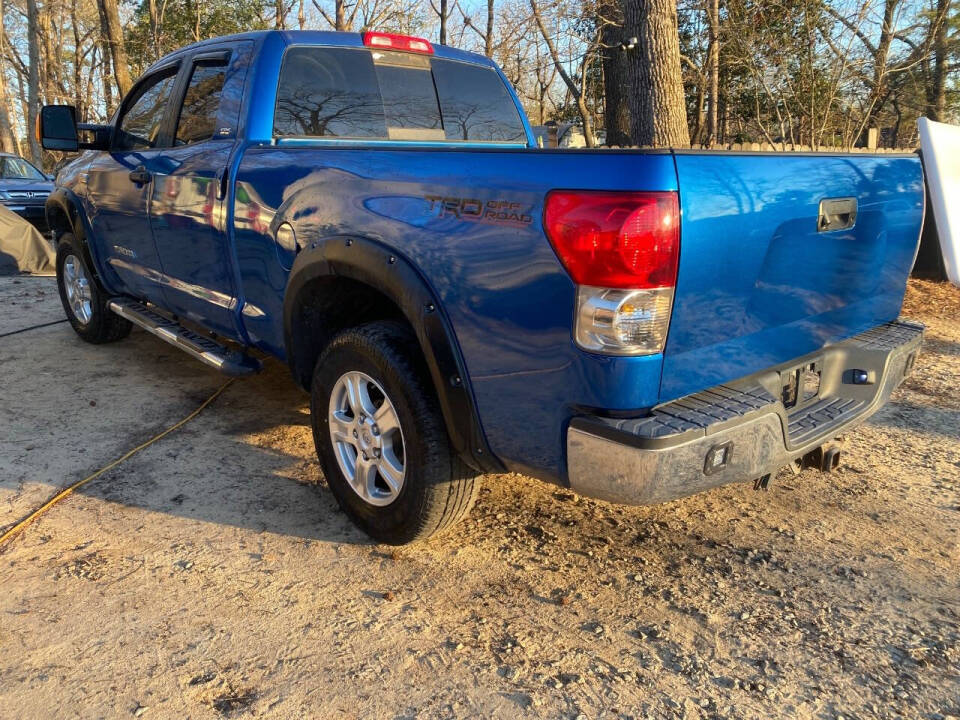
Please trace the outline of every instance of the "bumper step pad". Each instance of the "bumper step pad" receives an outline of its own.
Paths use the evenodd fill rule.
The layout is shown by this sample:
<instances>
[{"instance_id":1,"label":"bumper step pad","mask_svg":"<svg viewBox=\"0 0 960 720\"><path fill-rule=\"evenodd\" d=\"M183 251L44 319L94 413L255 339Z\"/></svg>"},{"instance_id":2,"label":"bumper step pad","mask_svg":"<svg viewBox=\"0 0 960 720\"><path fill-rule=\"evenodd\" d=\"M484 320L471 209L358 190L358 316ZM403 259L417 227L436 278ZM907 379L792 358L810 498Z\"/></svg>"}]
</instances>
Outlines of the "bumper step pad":
<instances>
[{"instance_id":1,"label":"bumper step pad","mask_svg":"<svg viewBox=\"0 0 960 720\"><path fill-rule=\"evenodd\" d=\"M259 360L238 350L232 350L208 337L199 334L185 327L139 302L131 299L118 297L110 299L107 306L111 311L229 376L243 376L258 372L262 368Z\"/></svg>"},{"instance_id":2,"label":"bumper step pad","mask_svg":"<svg viewBox=\"0 0 960 720\"><path fill-rule=\"evenodd\" d=\"M735 383L719 386L664 404L639 419L583 416L572 418L567 434L567 468L570 487L583 495L624 504L648 504L675 499L730 482L761 479L861 422L879 409L909 372L922 342L923 326L898 321L883 325L788 363ZM787 411L779 396L783 373L810 362L822 363L826 376L825 395L804 406ZM868 383L852 384L842 379L851 368L866 371ZM714 461L723 452L721 463Z\"/></svg>"},{"instance_id":3,"label":"bumper step pad","mask_svg":"<svg viewBox=\"0 0 960 720\"><path fill-rule=\"evenodd\" d=\"M760 486L773 472L869 417L884 404L910 370L923 338L923 326L905 322L887 323L783 365L731 384L721 385L660 406L641 418L614 418L583 415L571 419L567 435L567 477L571 488L583 495L628 505L646 505L676 499L731 482L760 479ZM809 362L823 366L826 380L824 397L810 399L810 404L787 411L780 399L783 374ZM865 371L868 381L854 385L842 379L851 368Z\"/></svg>"},{"instance_id":4,"label":"bumper step pad","mask_svg":"<svg viewBox=\"0 0 960 720\"><path fill-rule=\"evenodd\" d=\"M820 434L822 430L835 425L843 424L846 419L854 417L862 412L869 403L848 398L836 397L822 400L811 406L789 416L788 433L791 444L796 445L802 445L810 439Z\"/></svg>"},{"instance_id":5,"label":"bumper step pad","mask_svg":"<svg viewBox=\"0 0 960 720\"><path fill-rule=\"evenodd\" d=\"M722 385L703 391L655 408L648 417L636 418L606 418L602 417L576 418L571 422L572 426L639 447L654 449L663 443L676 444L680 435L687 435L691 438L703 436L709 429L733 421L740 421L755 413L770 409L777 401L775 397L757 383L745 388L738 388Z\"/></svg>"},{"instance_id":6,"label":"bumper step pad","mask_svg":"<svg viewBox=\"0 0 960 720\"><path fill-rule=\"evenodd\" d=\"M779 399L757 382L746 381L742 384L717 386L654 408L649 415L637 418L577 417L570 422L572 427L639 448L652 449L675 445L697 437L711 434L732 424L745 421L758 414L776 412L783 420L790 446L799 447L863 412L871 402L844 397L826 397L809 406L792 412L784 410ZM837 344L848 348L883 355L919 340L923 333L923 325L900 321L878 326ZM904 370L890 368L901 375L895 378L898 384Z\"/></svg>"},{"instance_id":7,"label":"bumper step pad","mask_svg":"<svg viewBox=\"0 0 960 720\"><path fill-rule=\"evenodd\" d=\"M792 447L804 446L866 412L873 399L858 399L840 396L823 398L812 405L787 414L788 426L787 436ZM878 326L844 341L843 345L861 352L884 356L898 349L918 344L924 332L924 326L904 321L899 321ZM911 369L912 362L910 353L900 353L893 364L888 367L886 381L896 387Z\"/></svg>"},{"instance_id":8,"label":"bumper step pad","mask_svg":"<svg viewBox=\"0 0 960 720\"><path fill-rule=\"evenodd\" d=\"M890 351L907 344L921 336L925 329L923 325L904 320L900 320L875 327L851 338L843 342L860 347L864 350Z\"/></svg>"}]
</instances>

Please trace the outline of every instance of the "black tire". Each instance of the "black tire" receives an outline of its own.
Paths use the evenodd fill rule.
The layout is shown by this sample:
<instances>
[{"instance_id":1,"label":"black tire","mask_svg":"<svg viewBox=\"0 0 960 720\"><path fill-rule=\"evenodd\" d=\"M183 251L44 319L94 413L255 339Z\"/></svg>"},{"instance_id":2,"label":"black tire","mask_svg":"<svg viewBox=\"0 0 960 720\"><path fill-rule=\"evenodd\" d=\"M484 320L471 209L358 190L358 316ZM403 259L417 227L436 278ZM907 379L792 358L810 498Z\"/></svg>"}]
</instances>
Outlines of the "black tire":
<instances>
[{"instance_id":1,"label":"black tire","mask_svg":"<svg viewBox=\"0 0 960 720\"><path fill-rule=\"evenodd\" d=\"M86 261L77 241L71 233L65 233L59 239L56 258L56 272L59 294L67 317L75 332L84 340L90 343L99 344L117 341L130 334L132 323L110 311L106 306L109 297L99 284ZM89 290L90 317L85 319L77 316L71 305L65 284L64 269L65 265L70 258L83 269Z\"/></svg>"},{"instance_id":2,"label":"black tire","mask_svg":"<svg viewBox=\"0 0 960 720\"><path fill-rule=\"evenodd\" d=\"M311 386L311 416L315 445L323 472L339 505L355 524L374 539L387 544L399 545L423 540L456 524L468 514L474 503L479 484L475 472L464 463L452 448L429 375L416 340L409 328L399 322L385 321L373 323L342 331L327 346L316 363ZM403 483L395 498L386 505L371 504L353 489L338 463L328 417L332 395L339 380L348 372L361 372L373 380L393 404L402 434L405 475Z\"/></svg>"}]
</instances>

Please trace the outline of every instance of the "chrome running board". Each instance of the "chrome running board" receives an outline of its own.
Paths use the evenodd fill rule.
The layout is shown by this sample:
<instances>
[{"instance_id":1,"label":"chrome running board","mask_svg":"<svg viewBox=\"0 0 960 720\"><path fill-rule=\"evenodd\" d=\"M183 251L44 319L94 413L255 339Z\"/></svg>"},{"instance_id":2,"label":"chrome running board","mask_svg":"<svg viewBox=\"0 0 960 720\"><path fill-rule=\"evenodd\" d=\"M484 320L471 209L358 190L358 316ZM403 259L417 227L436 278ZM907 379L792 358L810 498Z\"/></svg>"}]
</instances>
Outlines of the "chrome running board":
<instances>
[{"instance_id":1,"label":"chrome running board","mask_svg":"<svg viewBox=\"0 0 960 720\"><path fill-rule=\"evenodd\" d=\"M126 298L112 298L108 303L108 309L190 355L229 376L242 376L258 372L262 366L259 360L239 350L232 350L209 338L192 331L137 301Z\"/></svg>"}]
</instances>

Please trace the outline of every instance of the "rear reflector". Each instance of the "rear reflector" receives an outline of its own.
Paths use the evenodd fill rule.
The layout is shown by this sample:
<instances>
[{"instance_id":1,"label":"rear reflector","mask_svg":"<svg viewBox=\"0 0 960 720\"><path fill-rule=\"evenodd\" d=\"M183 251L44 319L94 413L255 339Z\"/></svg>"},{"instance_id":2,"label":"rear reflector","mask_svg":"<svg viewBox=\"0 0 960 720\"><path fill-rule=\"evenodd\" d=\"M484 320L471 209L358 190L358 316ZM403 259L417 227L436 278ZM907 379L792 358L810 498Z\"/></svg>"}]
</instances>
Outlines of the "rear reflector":
<instances>
[{"instance_id":1,"label":"rear reflector","mask_svg":"<svg viewBox=\"0 0 960 720\"><path fill-rule=\"evenodd\" d=\"M677 196L675 192L619 192L553 191L546 198L544 217L545 231L566 270L577 284L599 287L639 289L673 287L676 282L679 251L679 210Z\"/></svg>"},{"instance_id":2,"label":"rear reflector","mask_svg":"<svg viewBox=\"0 0 960 720\"><path fill-rule=\"evenodd\" d=\"M364 32L363 37L363 44L368 47L419 53L433 54L434 50L432 44L425 39L409 36L378 32Z\"/></svg>"}]
</instances>

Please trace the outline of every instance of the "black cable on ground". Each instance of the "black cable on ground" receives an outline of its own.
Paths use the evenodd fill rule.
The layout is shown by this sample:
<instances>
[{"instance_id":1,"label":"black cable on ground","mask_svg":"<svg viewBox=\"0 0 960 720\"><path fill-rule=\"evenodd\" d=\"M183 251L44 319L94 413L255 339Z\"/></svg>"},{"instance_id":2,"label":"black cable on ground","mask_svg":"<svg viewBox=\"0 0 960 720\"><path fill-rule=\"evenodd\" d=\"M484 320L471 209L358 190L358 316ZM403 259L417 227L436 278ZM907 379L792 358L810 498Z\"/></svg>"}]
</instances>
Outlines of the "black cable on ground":
<instances>
[{"instance_id":1,"label":"black cable on ground","mask_svg":"<svg viewBox=\"0 0 960 720\"><path fill-rule=\"evenodd\" d=\"M0 333L0 338L2 338L50 326L66 322L69 321L65 318L59 320L43 323L20 329L3 333Z\"/></svg>"}]
</instances>

